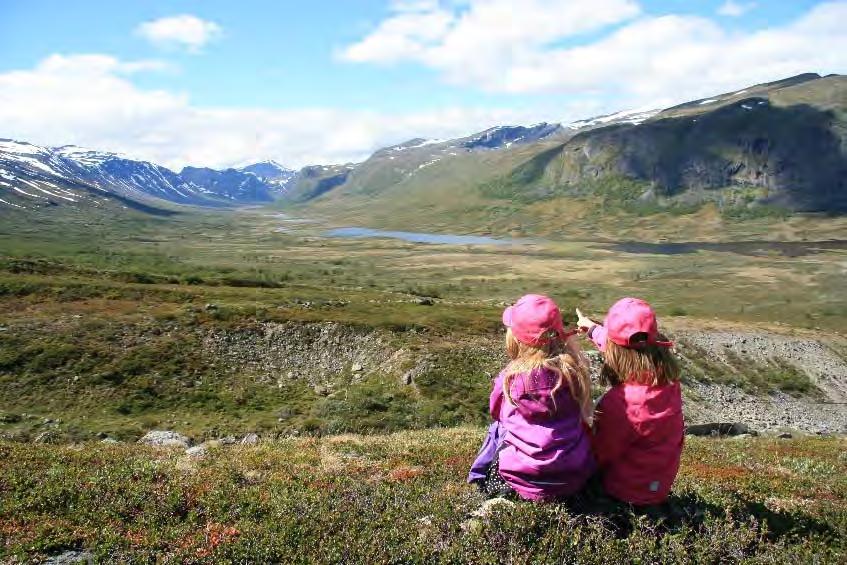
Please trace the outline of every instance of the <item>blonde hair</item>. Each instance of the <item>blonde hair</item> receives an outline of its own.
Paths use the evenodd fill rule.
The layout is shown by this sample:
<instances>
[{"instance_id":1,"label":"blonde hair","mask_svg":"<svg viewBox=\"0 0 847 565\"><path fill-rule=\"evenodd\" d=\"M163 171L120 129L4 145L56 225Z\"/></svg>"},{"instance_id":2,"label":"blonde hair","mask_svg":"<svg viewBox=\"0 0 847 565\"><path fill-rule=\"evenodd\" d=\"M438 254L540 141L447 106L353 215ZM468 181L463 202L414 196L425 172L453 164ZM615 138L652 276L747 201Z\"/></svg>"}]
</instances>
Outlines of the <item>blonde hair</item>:
<instances>
[{"instance_id":1,"label":"blonde hair","mask_svg":"<svg viewBox=\"0 0 847 565\"><path fill-rule=\"evenodd\" d=\"M678 380L680 372L679 363L671 348L662 346L645 344L640 347L624 347L607 339L604 355L604 364L601 370L601 380L612 386L623 383L630 383L653 386L664 385ZM660 335L659 339L665 341L665 337Z\"/></svg>"},{"instance_id":2,"label":"blonde hair","mask_svg":"<svg viewBox=\"0 0 847 565\"><path fill-rule=\"evenodd\" d=\"M583 419L590 424L592 417L592 406L590 390L589 362L582 352L578 342L574 337L563 340L555 334L543 345L537 347L520 342L513 334L510 328L507 328L505 342L507 353L511 360L504 370L503 389L504 396L511 405L517 405L511 394L511 386L516 375L525 375L539 368L551 370L558 375L557 382L550 394L555 408L556 404L555 394L567 383L571 395L578 405Z\"/></svg>"}]
</instances>

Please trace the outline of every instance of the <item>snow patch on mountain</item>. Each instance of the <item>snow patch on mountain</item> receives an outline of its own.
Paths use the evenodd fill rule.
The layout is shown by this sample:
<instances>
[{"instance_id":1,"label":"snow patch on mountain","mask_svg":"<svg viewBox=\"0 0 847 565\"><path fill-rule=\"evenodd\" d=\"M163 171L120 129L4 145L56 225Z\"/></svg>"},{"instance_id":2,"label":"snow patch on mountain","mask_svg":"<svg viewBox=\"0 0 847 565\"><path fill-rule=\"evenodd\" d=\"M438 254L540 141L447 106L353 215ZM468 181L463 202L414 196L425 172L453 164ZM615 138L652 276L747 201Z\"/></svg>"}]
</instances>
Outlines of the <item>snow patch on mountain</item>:
<instances>
[{"instance_id":1,"label":"snow patch on mountain","mask_svg":"<svg viewBox=\"0 0 847 565\"><path fill-rule=\"evenodd\" d=\"M661 112L661 109L649 108L637 108L618 112L611 114L571 122L567 127L572 130L576 130L585 128L618 123L627 123L637 125L647 120Z\"/></svg>"}]
</instances>

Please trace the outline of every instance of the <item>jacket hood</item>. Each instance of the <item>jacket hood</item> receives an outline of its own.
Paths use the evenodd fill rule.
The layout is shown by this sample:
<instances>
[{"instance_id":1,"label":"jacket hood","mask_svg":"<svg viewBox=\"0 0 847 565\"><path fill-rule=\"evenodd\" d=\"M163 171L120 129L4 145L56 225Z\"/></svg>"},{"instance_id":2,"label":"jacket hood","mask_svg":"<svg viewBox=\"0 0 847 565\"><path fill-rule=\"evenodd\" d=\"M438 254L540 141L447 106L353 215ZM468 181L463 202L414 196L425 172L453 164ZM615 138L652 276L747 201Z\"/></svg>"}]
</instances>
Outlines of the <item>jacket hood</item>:
<instances>
[{"instance_id":1,"label":"jacket hood","mask_svg":"<svg viewBox=\"0 0 847 565\"><path fill-rule=\"evenodd\" d=\"M625 385L625 394L630 420L637 424L637 428L641 434L654 433L658 429L666 427L670 416L681 413L682 409L680 387L678 381L670 384L661 386L631 385Z\"/></svg>"},{"instance_id":2,"label":"jacket hood","mask_svg":"<svg viewBox=\"0 0 847 565\"><path fill-rule=\"evenodd\" d=\"M542 368L534 370L529 373L515 374L512 380L510 391L518 413L528 422L537 423L546 421L554 418L562 412L568 402L571 401L569 388L565 382L553 395L553 391L558 383L559 374L554 371Z\"/></svg>"}]
</instances>

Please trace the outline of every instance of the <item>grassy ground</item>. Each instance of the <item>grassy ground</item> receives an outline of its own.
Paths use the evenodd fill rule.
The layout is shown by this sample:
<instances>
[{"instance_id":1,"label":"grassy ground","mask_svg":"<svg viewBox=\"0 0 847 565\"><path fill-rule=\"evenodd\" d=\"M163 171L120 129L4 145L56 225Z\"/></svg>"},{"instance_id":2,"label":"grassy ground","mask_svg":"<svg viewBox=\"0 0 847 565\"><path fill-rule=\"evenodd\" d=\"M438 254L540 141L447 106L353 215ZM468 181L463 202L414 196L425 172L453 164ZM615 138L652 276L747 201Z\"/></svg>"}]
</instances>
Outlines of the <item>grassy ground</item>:
<instances>
[{"instance_id":1,"label":"grassy ground","mask_svg":"<svg viewBox=\"0 0 847 565\"><path fill-rule=\"evenodd\" d=\"M666 326L730 325L804 332L843 344L847 299L842 291L844 251L833 251L796 257L709 252L672 256L618 253L593 243L547 240L514 247L417 245L390 240L322 238L324 227L277 217L264 209L233 213L191 213L163 219L128 213L119 223L108 217L50 215L36 223L10 217L0 228L0 434L29 440L48 430L63 439L88 439L98 432L131 439L154 427L173 427L202 438L221 432L261 431L273 435L294 429L323 432L382 430L484 422L489 373L501 362L496 353L474 349L475 340L499 340L501 307L529 290L553 295L571 320L575 305L597 318L620 295L636 294L651 300ZM276 386L279 370L229 366L202 346L205 337L214 332L260 332L265 322L331 322L385 334L397 349L404 348L414 357L433 351L437 362L410 387L398 385L395 374L374 373L357 382L339 380L336 395L325 396L303 381ZM808 380L778 365L758 371L717 371L693 349L686 352L697 363L686 372L703 380L736 384L760 394L775 387L797 395L812 393ZM436 298L430 307L415 303L422 296Z\"/></svg>"},{"instance_id":2,"label":"grassy ground","mask_svg":"<svg viewBox=\"0 0 847 565\"><path fill-rule=\"evenodd\" d=\"M8 216L0 225L0 428L3 437L79 441L99 432L131 440L153 427L169 427L203 438L258 429L266 438L292 431L327 433L482 424L489 381L482 367L499 365L498 353L477 346L499 335L501 306L529 290L550 293L568 313L576 304L597 317L622 294L638 294L653 302L666 326L768 328L821 337L843 348L847 300L843 292L844 251L833 251L794 258L707 252L678 256L624 254L563 236L515 247L426 246L387 240L346 240L321 237L325 225L286 222L261 209L230 214L190 213L166 219L127 214L119 223L108 217L49 215L34 220ZM550 562L844 562L845 554L844 439L689 441L673 505L688 517L661 526L644 517L612 520L574 515L562 507L520 504L483 529L466 532L459 527L481 499L461 482L482 434L477 427L404 432L388 436L329 436L282 440L248 448L221 448L200 462L134 445L37 445L0 440L0 560L28 561L69 548L90 548L100 559L133 562L165 561ZM379 372L343 382L328 396L306 382L277 383L273 369L234 367L209 354L204 335L245 332L260 335L264 323L330 322L383 336L388 343L413 354L433 353L433 364L408 387ZM795 388L806 382L780 366L765 372L700 375L762 393L773 386ZM787 238L838 233L841 219L819 225L794 218L779 228ZM622 226L627 237L656 236L649 219L627 218ZM660 233L708 224L706 216L689 215L669 223ZM751 238L777 226L763 218L736 228ZM407 223L403 229L464 231L447 217L443 224ZM436 298L431 306L416 303L421 296ZM535 232L522 225L515 235Z\"/></svg>"},{"instance_id":3,"label":"grassy ground","mask_svg":"<svg viewBox=\"0 0 847 565\"><path fill-rule=\"evenodd\" d=\"M482 498L462 481L484 431L473 427L373 436L342 436L284 440L251 447L220 447L201 460L190 460L179 452L125 445L38 446L0 442L0 557L9 562L24 561L74 548L90 549L98 559L125 562L335 562L613 563L628 562L695 563L840 563L847 557L847 490L844 439L730 440L688 439L672 499L675 512L661 519L623 513L616 518L578 515L562 505L522 503L495 513L481 528L461 529Z\"/></svg>"},{"instance_id":4,"label":"grassy ground","mask_svg":"<svg viewBox=\"0 0 847 565\"><path fill-rule=\"evenodd\" d=\"M495 304L512 301L529 290L545 292L568 303L577 302L598 316L621 294L637 294L654 303L660 315L745 322L781 322L795 327L845 330L847 299L842 291L843 265L847 252L835 250L795 257L770 254L756 256L710 251L679 255L630 254L613 251L600 244L569 240L566 234L517 246L443 246L412 244L400 241L332 238L321 237L326 227L351 219L344 216L316 224L289 222L260 209L233 214L193 213L174 218L144 218L134 215L119 223L108 218L67 221L54 217L35 223L5 223L0 230L0 269L16 274L40 274L53 278L65 275L99 281L179 284L183 288L194 285L239 288L303 288L304 295L316 290L333 299L360 290L431 296L465 304ZM822 239L844 233L843 220L816 221L807 217L769 225L765 220L743 223L733 238L759 238L769 229L771 237ZM667 229L694 230L710 223L707 216L665 221ZM651 221L630 217L633 232L627 238L655 241L655 234L641 239L638 234L650 232ZM450 228L448 217L442 226L406 223L405 229L461 231L461 224ZM269 305L276 295L244 290L243 295ZM53 266L14 265L19 260L45 259ZM363 324L380 317L380 312L360 312ZM601 238L602 233L582 232ZM566 218L564 209L556 216Z\"/></svg>"}]
</instances>

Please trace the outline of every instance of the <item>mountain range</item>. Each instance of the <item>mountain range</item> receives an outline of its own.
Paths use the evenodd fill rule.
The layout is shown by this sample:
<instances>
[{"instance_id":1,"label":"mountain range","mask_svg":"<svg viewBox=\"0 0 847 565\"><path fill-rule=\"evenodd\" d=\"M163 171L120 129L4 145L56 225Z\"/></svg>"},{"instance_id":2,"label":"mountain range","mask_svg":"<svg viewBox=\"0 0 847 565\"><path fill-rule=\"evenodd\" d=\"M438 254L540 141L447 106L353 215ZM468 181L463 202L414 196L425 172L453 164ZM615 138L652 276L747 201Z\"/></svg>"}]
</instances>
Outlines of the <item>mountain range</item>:
<instances>
[{"instance_id":1,"label":"mountain range","mask_svg":"<svg viewBox=\"0 0 847 565\"><path fill-rule=\"evenodd\" d=\"M660 110L639 109L579 121L561 127L544 124L530 128L495 128L468 138L446 141L415 140L375 152L369 159L342 173L328 167L321 178L293 179L284 197L291 201L335 209L369 211L378 196L382 217L391 218L411 206L433 215L537 204L552 200L587 201L643 213L674 209L689 209L709 202L738 214L758 214L766 211L847 213L847 76L805 74L770 83L762 84ZM311 188L320 183L333 188L319 191Z\"/></svg>"},{"instance_id":2,"label":"mountain range","mask_svg":"<svg viewBox=\"0 0 847 565\"><path fill-rule=\"evenodd\" d=\"M271 160L225 171L187 166L179 174L159 165L118 155L72 147L45 148L13 140L0 140L0 209L52 205L75 205L115 198L127 206L161 207L166 203L217 207L278 201L299 205L373 209L376 202L386 213L412 205L430 211L497 205L501 201L524 206L561 198L591 199L641 211L697 206L709 201L729 209L748 210L777 208L791 212L847 213L847 76L808 73L663 109L638 109L582 120L565 125L543 123L532 126L498 126L464 138L448 140L415 139L378 150L362 163L307 166L295 172Z\"/></svg>"},{"instance_id":3,"label":"mountain range","mask_svg":"<svg viewBox=\"0 0 847 565\"><path fill-rule=\"evenodd\" d=\"M158 210L170 203L176 204L217 207L272 202L275 193L295 172L274 162L259 163L238 169L217 170L207 168L185 167L178 174L165 167L145 161L135 160L113 153L83 149L75 146L45 147L8 139L0 139L0 204L8 208L37 208L65 205L79 206L100 205L108 201L118 201L124 205L144 211Z\"/></svg>"}]
</instances>

